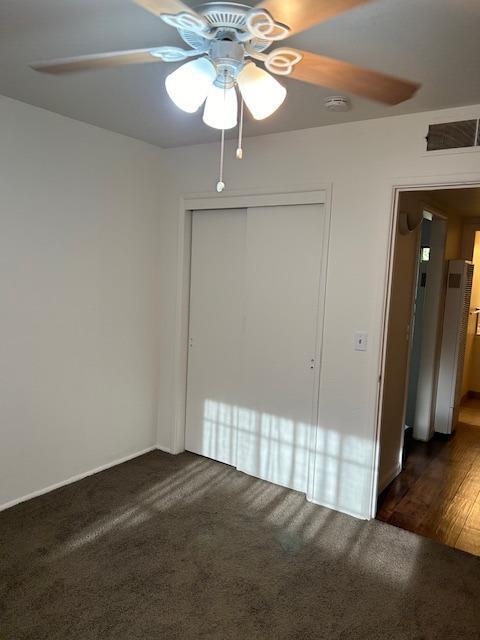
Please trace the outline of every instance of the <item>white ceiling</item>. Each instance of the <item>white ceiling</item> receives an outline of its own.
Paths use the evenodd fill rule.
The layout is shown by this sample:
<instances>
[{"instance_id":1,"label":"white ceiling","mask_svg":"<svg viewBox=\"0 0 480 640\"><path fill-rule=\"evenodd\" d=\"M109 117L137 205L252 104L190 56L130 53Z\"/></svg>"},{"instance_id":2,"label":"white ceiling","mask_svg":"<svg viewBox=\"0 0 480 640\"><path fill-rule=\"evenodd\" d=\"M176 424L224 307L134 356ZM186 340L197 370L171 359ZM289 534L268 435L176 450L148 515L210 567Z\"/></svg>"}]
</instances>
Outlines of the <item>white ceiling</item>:
<instances>
[{"instance_id":1,"label":"white ceiling","mask_svg":"<svg viewBox=\"0 0 480 640\"><path fill-rule=\"evenodd\" d=\"M62 114L165 147L170 147L216 140L219 134L202 124L200 114L187 115L175 108L166 95L163 82L166 73L174 67L163 63L109 69L56 77L36 73L27 67L31 61L109 51L159 46L165 44L181 44L178 34L160 20L127 0L0 0L0 93ZM287 101L274 116L263 122L248 122L245 133L252 135L307 128L333 123L480 103L480 0L378 0L287 40L289 45L335 57L422 83L422 89L412 100L393 108L352 97L353 110L346 114L331 114L322 107L323 98L339 92L285 79L288 90ZM244 0L245 4L255 5L255 0ZM191 7L200 3L186 0Z\"/></svg>"}]
</instances>

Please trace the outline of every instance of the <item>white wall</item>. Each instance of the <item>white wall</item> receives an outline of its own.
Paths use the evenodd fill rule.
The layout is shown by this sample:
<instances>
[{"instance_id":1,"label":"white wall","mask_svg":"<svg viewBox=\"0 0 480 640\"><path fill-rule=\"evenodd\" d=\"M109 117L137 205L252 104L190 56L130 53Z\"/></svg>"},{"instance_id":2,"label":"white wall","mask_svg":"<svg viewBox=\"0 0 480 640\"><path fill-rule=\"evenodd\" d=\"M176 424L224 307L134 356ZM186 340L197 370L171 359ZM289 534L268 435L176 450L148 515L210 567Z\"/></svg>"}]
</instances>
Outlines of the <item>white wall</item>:
<instances>
[{"instance_id":1,"label":"white wall","mask_svg":"<svg viewBox=\"0 0 480 640\"><path fill-rule=\"evenodd\" d=\"M154 445L156 439L161 448L174 449L175 338L176 334L179 193L214 192L219 145L204 145L165 151L1 97L0 102L0 133L3 145L0 160L0 333L0 505ZM480 157L476 152L426 156L423 152L427 124L437 118L452 120L480 115L479 107L369 121L248 139L245 146L245 161L234 161L234 142L228 144L226 171L227 191L269 189L273 192L333 185L333 196L320 402L321 426L314 500L363 517L369 517L375 465L375 420L384 292L393 184L434 181L435 175L452 182L459 176L480 180ZM369 331L369 350L365 353L353 351L353 332L359 330Z\"/></svg>"},{"instance_id":2,"label":"white wall","mask_svg":"<svg viewBox=\"0 0 480 640\"><path fill-rule=\"evenodd\" d=\"M156 444L159 324L159 242L163 176L162 151L157 148L5 98L0 98L0 385L0 506Z\"/></svg>"},{"instance_id":3,"label":"white wall","mask_svg":"<svg viewBox=\"0 0 480 640\"><path fill-rule=\"evenodd\" d=\"M315 501L365 517L370 516L375 460L375 420L384 294L393 184L432 183L439 175L444 182L455 181L456 176L480 180L480 154L468 153L424 155L428 123L439 119L452 120L480 116L480 106L346 124L248 139L245 144L245 159L241 162L234 160L235 142L227 144L225 176L228 191L268 189L275 192L296 188L317 188L329 183L333 186L332 220L329 258L323 360L320 399L322 449L318 456ZM178 182L165 200L165 214L162 219L161 318L161 379L159 405L159 443L167 448L173 447L174 381L177 286L177 234L179 214L178 195L184 193L214 191L218 164L219 144L169 150L168 157ZM353 351L353 333L358 330L369 331L369 347L366 353Z\"/></svg>"}]
</instances>

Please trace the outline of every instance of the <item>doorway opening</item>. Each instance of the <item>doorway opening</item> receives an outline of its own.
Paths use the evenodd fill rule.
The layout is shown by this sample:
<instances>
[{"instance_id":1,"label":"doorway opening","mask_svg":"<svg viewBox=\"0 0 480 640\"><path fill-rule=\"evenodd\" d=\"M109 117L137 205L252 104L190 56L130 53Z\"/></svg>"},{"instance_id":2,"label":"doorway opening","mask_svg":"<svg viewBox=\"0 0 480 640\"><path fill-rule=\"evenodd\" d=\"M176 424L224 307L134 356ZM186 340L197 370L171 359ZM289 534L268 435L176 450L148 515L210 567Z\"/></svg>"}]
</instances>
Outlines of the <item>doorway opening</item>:
<instances>
[{"instance_id":1,"label":"doorway opening","mask_svg":"<svg viewBox=\"0 0 480 640\"><path fill-rule=\"evenodd\" d=\"M378 519L480 556L480 187L423 191L404 191L399 194L387 322L381 420Z\"/></svg>"}]
</instances>

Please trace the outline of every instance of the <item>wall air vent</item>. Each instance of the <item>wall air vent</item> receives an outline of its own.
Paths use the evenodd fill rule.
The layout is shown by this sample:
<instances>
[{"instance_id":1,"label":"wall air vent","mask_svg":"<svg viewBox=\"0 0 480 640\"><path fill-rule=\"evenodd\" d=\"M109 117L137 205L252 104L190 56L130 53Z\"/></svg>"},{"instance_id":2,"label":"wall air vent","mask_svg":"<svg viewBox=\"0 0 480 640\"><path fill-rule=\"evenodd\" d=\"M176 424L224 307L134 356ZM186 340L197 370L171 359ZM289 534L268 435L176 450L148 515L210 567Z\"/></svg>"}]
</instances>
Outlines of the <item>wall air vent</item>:
<instances>
[{"instance_id":1,"label":"wall air vent","mask_svg":"<svg viewBox=\"0 0 480 640\"><path fill-rule=\"evenodd\" d=\"M480 147L479 119L471 119L471 120L434 124L429 126L427 138L427 151L432 151L465 148Z\"/></svg>"}]
</instances>

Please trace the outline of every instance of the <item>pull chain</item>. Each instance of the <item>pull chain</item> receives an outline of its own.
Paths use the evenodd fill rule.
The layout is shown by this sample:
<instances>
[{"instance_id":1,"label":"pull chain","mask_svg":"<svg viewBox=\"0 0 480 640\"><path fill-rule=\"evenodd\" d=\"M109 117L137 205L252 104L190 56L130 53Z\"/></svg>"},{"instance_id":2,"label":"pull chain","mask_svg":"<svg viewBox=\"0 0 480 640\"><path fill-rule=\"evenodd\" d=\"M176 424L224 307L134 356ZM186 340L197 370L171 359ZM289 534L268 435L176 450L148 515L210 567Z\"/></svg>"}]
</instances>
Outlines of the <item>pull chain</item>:
<instances>
[{"instance_id":1,"label":"pull chain","mask_svg":"<svg viewBox=\"0 0 480 640\"><path fill-rule=\"evenodd\" d=\"M217 183L216 188L217 192L220 193L224 191L226 185L223 180L224 164L224 158L225 136L225 130L226 129L222 128L221 137L220 165L219 172L219 179ZM224 89L223 112L223 116L225 120L226 101L227 83L228 73L226 70L224 73Z\"/></svg>"},{"instance_id":2,"label":"pull chain","mask_svg":"<svg viewBox=\"0 0 480 640\"><path fill-rule=\"evenodd\" d=\"M238 146L236 152L236 158L242 161L243 157L243 133L244 111L244 101L242 96L241 100L240 113L239 135L238 142Z\"/></svg>"},{"instance_id":3,"label":"pull chain","mask_svg":"<svg viewBox=\"0 0 480 640\"><path fill-rule=\"evenodd\" d=\"M217 192L219 193L223 192L225 188L225 184L223 180L224 160L225 133L225 129L222 129L221 136L221 142L220 161L219 176L219 180L216 187Z\"/></svg>"}]
</instances>

